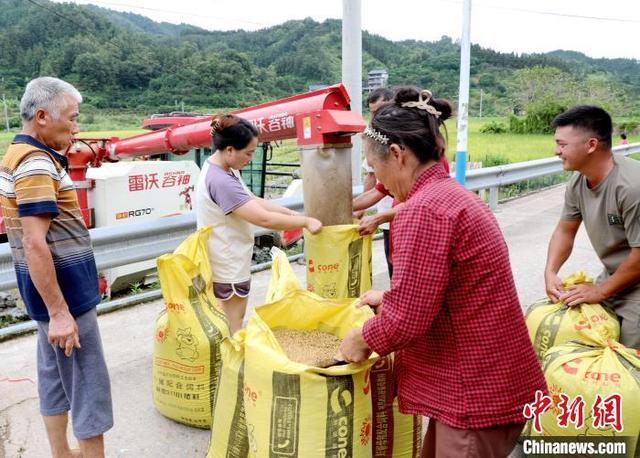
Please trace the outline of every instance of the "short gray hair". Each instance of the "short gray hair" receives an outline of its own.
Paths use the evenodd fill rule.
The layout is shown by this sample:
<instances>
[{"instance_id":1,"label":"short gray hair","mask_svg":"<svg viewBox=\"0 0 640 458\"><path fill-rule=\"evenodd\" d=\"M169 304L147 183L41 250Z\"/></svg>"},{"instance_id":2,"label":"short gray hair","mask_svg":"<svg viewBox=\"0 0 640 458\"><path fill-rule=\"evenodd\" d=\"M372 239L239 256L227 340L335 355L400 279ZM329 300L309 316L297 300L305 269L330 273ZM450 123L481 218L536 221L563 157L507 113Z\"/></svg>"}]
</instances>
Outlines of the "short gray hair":
<instances>
[{"instance_id":1,"label":"short gray hair","mask_svg":"<svg viewBox=\"0 0 640 458\"><path fill-rule=\"evenodd\" d=\"M38 109L45 109L54 119L58 119L62 110L67 107L62 106L62 96L68 95L74 98L78 103L82 103L82 97L80 93L74 86L67 82L53 77L40 77L30 81L26 87L20 103L20 114L23 121L31 121L34 117Z\"/></svg>"}]
</instances>

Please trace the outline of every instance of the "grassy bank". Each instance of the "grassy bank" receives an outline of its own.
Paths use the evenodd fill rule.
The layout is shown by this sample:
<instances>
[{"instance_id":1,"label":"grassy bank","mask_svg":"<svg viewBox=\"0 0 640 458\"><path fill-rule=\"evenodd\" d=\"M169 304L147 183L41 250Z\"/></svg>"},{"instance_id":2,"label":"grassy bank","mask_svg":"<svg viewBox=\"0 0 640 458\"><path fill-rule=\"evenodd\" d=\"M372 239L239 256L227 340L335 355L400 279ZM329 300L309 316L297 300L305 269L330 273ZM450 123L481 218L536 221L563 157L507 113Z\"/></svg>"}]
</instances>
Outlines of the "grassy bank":
<instances>
[{"instance_id":1,"label":"grassy bank","mask_svg":"<svg viewBox=\"0 0 640 458\"><path fill-rule=\"evenodd\" d=\"M113 136L123 138L129 137L145 131L140 128L143 119L147 117L147 114L119 112L115 113L108 112L98 113L81 113L79 121L81 131L78 138L108 138ZM11 133L4 130L0 133L0 156L3 156L12 139L19 131L19 129L12 129Z\"/></svg>"},{"instance_id":2,"label":"grassy bank","mask_svg":"<svg viewBox=\"0 0 640 458\"><path fill-rule=\"evenodd\" d=\"M486 123L493 121L505 123L508 121L504 118L471 118L469 122L468 141L468 162L481 162L486 166L507 163L521 162L553 156L555 143L552 135L514 134L509 133L501 134L491 134L479 132ZM294 139L283 142L279 147L274 148L274 161L289 162L298 162L298 151ZM456 121L452 119L445 123L448 140L448 146L447 155L450 161L454 161L456 146ZM629 142L640 142L640 134L636 134L629 137ZM615 145L618 139L614 138Z\"/></svg>"}]
</instances>

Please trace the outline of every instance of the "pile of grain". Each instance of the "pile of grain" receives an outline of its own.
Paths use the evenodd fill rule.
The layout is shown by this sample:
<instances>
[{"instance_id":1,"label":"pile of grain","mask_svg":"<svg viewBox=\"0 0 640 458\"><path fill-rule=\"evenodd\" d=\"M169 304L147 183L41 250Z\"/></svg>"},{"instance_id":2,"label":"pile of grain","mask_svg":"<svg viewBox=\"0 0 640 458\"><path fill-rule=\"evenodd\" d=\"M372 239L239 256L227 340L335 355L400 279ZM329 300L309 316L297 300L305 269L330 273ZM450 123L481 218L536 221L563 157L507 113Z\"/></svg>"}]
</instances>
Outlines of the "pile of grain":
<instances>
[{"instance_id":1,"label":"pile of grain","mask_svg":"<svg viewBox=\"0 0 640 458\"><path fill-rule=\"evenodd\" d=\"M312 366L319 366L339 354L339 350L342 339L331 334L316 330L306 330L308 331L280 328L272 331L289 359L296 362Z\"/></svg>"}]
</instances>

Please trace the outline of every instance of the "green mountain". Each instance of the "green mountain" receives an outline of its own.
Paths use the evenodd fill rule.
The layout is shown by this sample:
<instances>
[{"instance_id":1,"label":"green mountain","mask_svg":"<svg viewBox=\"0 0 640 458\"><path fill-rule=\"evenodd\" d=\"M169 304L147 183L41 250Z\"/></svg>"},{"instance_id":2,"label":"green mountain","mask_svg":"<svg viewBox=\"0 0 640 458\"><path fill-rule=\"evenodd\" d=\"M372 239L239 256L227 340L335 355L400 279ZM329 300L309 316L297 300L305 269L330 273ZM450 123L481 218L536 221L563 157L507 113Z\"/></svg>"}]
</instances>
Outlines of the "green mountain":
<instances>
[{"instance_id":1,"label":"green mountain","mask_svg":"<svg viewBox=\"0 0 640 458\"><path fill-rule=\"evenodd\" d=\"M308 19L294 21L257 31L210 32L193 26L158 23L139 15L118 12L95 6L53 3L46 0L0 0L0 89L13 101L19 97L27 80L39 75L53 75L73 82L84 93L87 104L97 108L161 110L172 109L182 101L188 110L246 106L308 90L310 84L331 84L341 80L341 24L339 20L327 20L321 23ZM592 101L616 110L617 115L640 113L640 62L629 59L594 59L573 51L556 51L545 54L517 54L502 53L473 45L471 64L471 114L477 113L482 90L483 113L502 115L523 110L535 100L551 98L562 104ZM414 84L431 89L436 95L455 99L458 90L459 46L448 37L432 42L410 40L395 42L363 31L363 76L372 68L387 68L391 85Z\"/></svg>"},{"instance_id":2,"label":"green mountain","mask_svg":"<svg viewBox=\"0 0 640 458\"><path fill-rule=\"evenodd\" d=\"M178 36L186 30L191 29L198 29L188 24L183 24L177 25L165 22L157 22L141 15L125 12L119 12L111 10L94 5L85 5L88 10L103 16L107 16L114 24L125 28L134 33L148 33L158 35L174 37Z\"/></svg>"}]
</instances>

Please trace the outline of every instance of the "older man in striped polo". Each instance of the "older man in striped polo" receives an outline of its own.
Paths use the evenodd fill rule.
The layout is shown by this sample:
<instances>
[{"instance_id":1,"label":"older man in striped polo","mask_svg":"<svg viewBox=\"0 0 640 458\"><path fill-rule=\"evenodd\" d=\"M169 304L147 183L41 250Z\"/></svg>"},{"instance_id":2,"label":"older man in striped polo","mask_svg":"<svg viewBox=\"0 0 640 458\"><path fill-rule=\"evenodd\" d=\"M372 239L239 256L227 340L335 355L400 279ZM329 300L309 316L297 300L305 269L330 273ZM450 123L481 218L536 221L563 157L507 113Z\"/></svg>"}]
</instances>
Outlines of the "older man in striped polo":
<instances>
[{"instance_id":1,"label":"older man in striped polo","mask_svg":"<svg viewBox=\"0 0 640 458\"><path fill-rule=\"evenodd\" d=\"M63 153L72 143L78 128L77 120L82 96L71 84L55 78L41 77L28 82L21 103L22 132L14 138L5 155L0 168L0 199L15 267L19 289L29 315L38 325L37 363L40 406L53 457L79 456L88 457L104 457L103 434L113 426L110 383L97 324L96 306L100 301L97 272L89 234L79 207L76 193L68 173L68 162ZM73 430L81 450L71 450L66 435L69 410L71 413Z\"/></svg>"}]
</instances>

